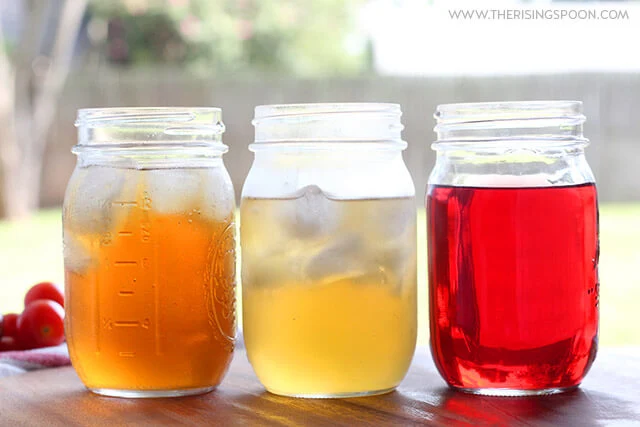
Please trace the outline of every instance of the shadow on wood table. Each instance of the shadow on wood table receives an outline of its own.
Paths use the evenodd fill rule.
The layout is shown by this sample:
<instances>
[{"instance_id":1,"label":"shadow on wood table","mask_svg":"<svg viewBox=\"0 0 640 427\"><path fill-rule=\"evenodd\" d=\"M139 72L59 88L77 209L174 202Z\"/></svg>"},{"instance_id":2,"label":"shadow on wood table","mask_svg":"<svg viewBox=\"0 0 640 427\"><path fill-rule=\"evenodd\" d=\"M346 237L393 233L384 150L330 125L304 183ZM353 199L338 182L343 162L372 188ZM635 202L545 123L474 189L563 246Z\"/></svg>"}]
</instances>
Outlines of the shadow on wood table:
<instances>
[{"instance_id":1,"label":"shadow on wood table","mask_svg":"<svg viewBox=\"0 0 640 427\"><path fill-rule=\"evenodd\" d=\"M214 425L351 426L364 425L385 426L408 425L465 426L469 425L518 426L595 426L611 424L640 425L640 348L624 350L603 350L581 388L564 394L549 396L518 398L479 397L450 390L439 377L426 349L418 350L409 373L397 391L385 395L346 399L296 399L277 396L266 392L256 379L243 351L238 351L228 375L220 387L212 393L194 397L151 399L122 399L101 397L86 391L71 368L48 369L0 380L0 425L136 425Z\"/></svg>"}]
</instances>

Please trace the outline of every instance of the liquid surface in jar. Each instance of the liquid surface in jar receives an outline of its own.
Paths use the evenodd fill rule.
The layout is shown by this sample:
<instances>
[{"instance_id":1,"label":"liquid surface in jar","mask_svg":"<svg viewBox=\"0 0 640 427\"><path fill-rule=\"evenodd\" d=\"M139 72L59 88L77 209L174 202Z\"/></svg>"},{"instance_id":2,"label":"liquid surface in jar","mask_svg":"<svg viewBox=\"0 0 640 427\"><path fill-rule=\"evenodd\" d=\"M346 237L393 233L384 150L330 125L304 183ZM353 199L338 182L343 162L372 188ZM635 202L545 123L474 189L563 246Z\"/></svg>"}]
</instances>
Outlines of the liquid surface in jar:
<instances>
[{"instance_id":1,"label":"liquid surface in jar","mask_svg":"<svg viewBox=\"0 0 640 427\"><path fill-rule=\"evenodd\" d=\"M278 394L305 396L336 396L389 390L396 386L404 377L413 355L416 337L416 227L414 198L366 200L331 200L319 188L311 186L297 199L243 199L241 212L244 335L249 359L260 380L268 390Z\"/></svg>"},{"instance_id":2,"label":"liquid surface in jar","mask_svg":"<svg viewBox=\"0 0 640 427\"><path fill-rule=\"evenodd\" d=\"M210 218L196 206L173 205L173 213L157 209L153 194L145 183L145 171L135 171L141 178L127 199L124 193L105 203L106 215L101 219L97 217L85 227L73 218L65 218L65 244L76 247L64 249L67 298L66 330L71 359L78 374L89 388L123 390L174 390L209 387L219 384L231 360L235 334L235 245L233 211L224 218ZM94 224L98 220L109 221L105 224Z\"/></svg>"},{"instance_id":3,"label":"liquid surface in jar","mask_svg":"<svg viewBox=\"0 0 640 427\"><path fill-rule=\"evenodd\" d=\"M507 388L524 390L571 387L579 384L594 360L597 348L598 316L598 279L597 268L599 253L597 195L593 183L574 186L531 188L484 188L429 186L427 201L428 221L431 346L436 365L447 382L458 388Z\"/></svg>"}]
</instances>

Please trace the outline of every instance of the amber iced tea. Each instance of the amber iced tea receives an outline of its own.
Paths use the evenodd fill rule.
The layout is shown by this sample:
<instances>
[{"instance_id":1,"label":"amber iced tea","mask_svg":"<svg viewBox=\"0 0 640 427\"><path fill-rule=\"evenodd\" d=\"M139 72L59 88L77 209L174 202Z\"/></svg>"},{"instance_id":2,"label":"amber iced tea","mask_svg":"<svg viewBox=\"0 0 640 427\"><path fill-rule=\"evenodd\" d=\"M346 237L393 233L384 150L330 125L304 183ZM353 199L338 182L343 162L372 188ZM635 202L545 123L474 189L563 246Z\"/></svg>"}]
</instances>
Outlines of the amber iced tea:
<instances>
[{"instance_id":1,"label":"amber iced tea","mask_svg":"<svg viewBox=\"0 0 640 427\"><path fill-rule=\"evenodd\" d=\"M270 391L280 394L311 397L334 396L381 392L394 388L404 377L412 357L416 338L416 240L415 207L413 198L399 198L364 200L332 200L314 185L304 189L300 197L293 199L244 199L241 207L243 258L243 297L244 331L248 356L260 380Z\"/></svg>"},{"instance_id":2,"label":"amber iced tea","mask_svg":"<svg viewBox=\"0 0 640 427\"><path fill-rule=\"evenodd\" d=\"M133 393L160 390L194 390L211 388L220 382L228 367L234 345L235 325L234 309L235 299L234 230L233 211L211 215L211 202L205 199L197 185L188 193L174 191L172 195L162 194L162 179L169 171L124 171L122 180L106 184L116 187L109 198L93 204L101 208L88 214L82 210L82 197L91 197L82 186L83 179L76 179L80 186L70 185L68 192L69 208L65 208L65 269L67 289L67 336L72 362L83 382L94 391L129 390ZM207 170L192 170L191 176L203 175L206 182Z\"/></svg>"}]
</instances>

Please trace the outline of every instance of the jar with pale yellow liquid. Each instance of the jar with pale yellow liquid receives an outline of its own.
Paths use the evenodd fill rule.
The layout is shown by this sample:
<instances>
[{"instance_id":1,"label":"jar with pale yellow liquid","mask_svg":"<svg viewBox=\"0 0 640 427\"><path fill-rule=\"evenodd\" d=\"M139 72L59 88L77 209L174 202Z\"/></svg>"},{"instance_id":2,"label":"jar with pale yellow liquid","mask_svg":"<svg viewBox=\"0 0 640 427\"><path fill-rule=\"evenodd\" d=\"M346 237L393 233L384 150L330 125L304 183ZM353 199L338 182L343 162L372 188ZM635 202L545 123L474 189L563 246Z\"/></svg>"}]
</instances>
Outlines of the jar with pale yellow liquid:
<instances>
[{"instance_id":1,"label":"jar with pale yellow liquid","mask_svg":"<svg viewBox=\"0 0 640 427\"><path fill-rule=\"evenodd\" d=\"M79 139L73 151L79 158L66 190L63 218L66 297L66 335L72 363L81 380L92 391L109 396L140 397L175 396L202 393L211 390L220 383L231 361L235 337L235 256L234 195L231 181L221 158L228 148L221 142L223 127L220 109L212 108L80 109L78 116Z\"/></svg>"},{"instance_id":2,"label":"jar with pale yellow liquid","mask_svg":"<svg viewBox=\"0 0 640 427\"><path fill-rule=\"evenodd\" d=\"M241 211L243 326L248 358L262 384L272 393L300 397L344 397L385 393L394 389L405 376L414 352L416 337L416 222L415 189L402 157L406 143L401 140L400 107L394 104L345 103L259 106L255 114L256 141L250 147L256 156L243 188Z\"/></svg>"}]
</instances>

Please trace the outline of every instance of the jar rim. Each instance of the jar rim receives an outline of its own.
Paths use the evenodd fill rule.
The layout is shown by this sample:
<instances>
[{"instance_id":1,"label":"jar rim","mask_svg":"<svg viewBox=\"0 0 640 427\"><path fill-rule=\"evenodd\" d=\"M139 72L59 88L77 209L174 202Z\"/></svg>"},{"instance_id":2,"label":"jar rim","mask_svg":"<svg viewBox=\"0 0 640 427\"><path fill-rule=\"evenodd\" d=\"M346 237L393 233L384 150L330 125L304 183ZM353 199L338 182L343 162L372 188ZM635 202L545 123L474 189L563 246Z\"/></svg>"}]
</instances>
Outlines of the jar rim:
<instances>
[{"instance_id":1,"label":"jar rim","mask_svg":"<svg viewBox=\"0 0 640 427\"><path fill-rule=\"evenodd\" d=\"M444 104L438 106L434 115L437 123L434 129L438 137L432 148L436 150L456 150L464 147L470 150L483 150L501 147L506 150L511 147L528 145L543 147L580 147L588 145L588 140L583 137L583 125L587 118L582 113L582 101L575 101L520 101Z\"/></svg>"},{"instance_id":2,"label":"jar rim","mask_svg":"<svg viewBox=\"0 0 640 427\"><path fill-rule=\"evenodd\" d=\"M207 114L213 114L220 121L222 109L218 107L104 107L78 108L75 124L76 127L85 126L101 126L120 123L125 124L155 121L161 119L173 121L193 121L198 115Z\"/></svg>"},{"instance_id":3,"label":"jar rim","mask_svg":"<svg viewBox=\"0 0 640 427\"><path fill-rule=\"evenodd\" d=\"M260 105L255 107L255 117L251 124L258 125L260 121L291 116L310 115L327 115L351 113L353 114L370 113L387 114L401 117L401 106L396 103L353 102L328 102L326 103L304 103L282 104L270 104Z\"/></svg>"},{"instance_id":4,"label":"jar rim","mask_svg":"<svg viewBox=\"0 0 640 427\"><path fill-rule=\"evenodd\" d=\"M79 108L75 124L78 129L78 143L72 151L78 153L84 150L132 150L138 148L150 150L205 148L224 153L228 149L222 142L222 135L225 130L220 107L110 107L108 108Z\"/></svg>"},{"instance_id":5,"label":"jar rim","mask_svg":"<svg viewBox=\"0 0 640 427\"><path fill-rule=\"evenodd\" d=\"M305 149L325 149L352 146L369 149L373 146L388 149L405 149L407 144L401 139L401 133L404 127L401 122L401 109L400 104L364 102L333 102L329 103L309 103L260 105L255 108L255 117L252 123L255 127L255 142L248 147L253 151L269 147Z\"/></svg>"},{"instance_id":6,"label":"jar rim","mask_svg":"<svg viewBox=\"0 0 640 427\"><path fill-rule=\"evenodd\" d=\"M574 100L538 100L534 101L510 101L442 104L437 106L434 117L439 123L466 123L473 122L517 119L568 118L584 121L585 117L582 113L583 102Z\"/></svg>"}]
</instances>

